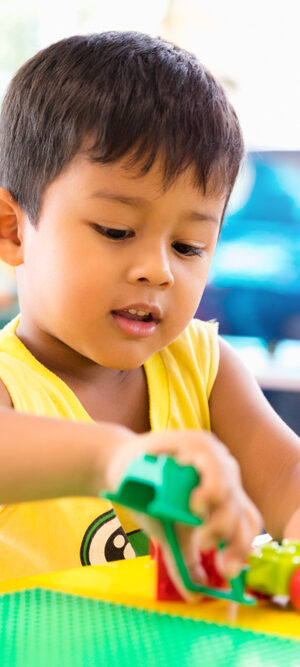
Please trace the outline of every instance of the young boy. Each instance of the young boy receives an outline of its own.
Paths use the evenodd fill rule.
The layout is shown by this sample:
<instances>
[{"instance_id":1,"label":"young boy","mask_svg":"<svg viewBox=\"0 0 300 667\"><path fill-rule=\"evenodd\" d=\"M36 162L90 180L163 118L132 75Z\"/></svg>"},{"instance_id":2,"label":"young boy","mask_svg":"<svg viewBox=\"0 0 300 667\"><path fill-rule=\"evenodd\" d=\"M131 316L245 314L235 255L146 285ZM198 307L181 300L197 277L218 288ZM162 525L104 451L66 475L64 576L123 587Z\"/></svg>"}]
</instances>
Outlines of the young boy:
<instances>
[{"instance_id":1,"label":"young boy","mask_svg":"<svg viewBox=\"0 0 300 667\"><path fill-rule=\"evenodd\" d=\"M228 200L244 153L238 120L219 85L192 55L164 41L135 33L110 33L65 39L36 54L14 77L3 104L0 128L0 257L16 268L21 315L4 328L0 337L0 400L3 424L17 433L12 452L19 455L12 463L10 451L3 449L2 502L7 503L0 514L0 570L2 578L104 562L147 552L144 536L127 512L91 495L116 486L126 466L140 451L173 453L181 463L192 463L203 477L191 499L193 509L207 518L203 529L178 531L183 551L195 579L203 574L197 566L199 547L206 549L224 539L228 545L222 553L222 567L227 574L235 572L259 527L259 514L240 484L237 460L240 466L244 488L262 513L267 530L277 537L287 534L300 539L300 449L298 439L271 409L256 384L230 348L218 339L216 325L193 320L208 274ZM158 524L140 516L138 524L164 541ZM100 423L74 425L45 417ZM12 413L10 409L42 416L45 420ZM34 429L22 448L22 436L26 429Z\"/></svg>"}]
</instances>

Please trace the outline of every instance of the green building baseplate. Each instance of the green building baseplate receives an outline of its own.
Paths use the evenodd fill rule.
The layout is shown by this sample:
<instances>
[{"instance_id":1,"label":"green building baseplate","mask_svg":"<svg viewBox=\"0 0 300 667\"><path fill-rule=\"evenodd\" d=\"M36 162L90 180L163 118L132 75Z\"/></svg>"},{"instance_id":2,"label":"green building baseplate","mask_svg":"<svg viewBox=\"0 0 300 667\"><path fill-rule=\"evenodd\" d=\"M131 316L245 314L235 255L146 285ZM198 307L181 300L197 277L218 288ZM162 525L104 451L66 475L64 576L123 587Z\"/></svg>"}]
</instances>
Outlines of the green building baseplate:
<instances>
[{"instance_id":1,"label":"green building baseplate","mask_svg":"<svg viewBox=\"0 0 300 667\"><path fill-rule=\"evenodd\" d=\"M11 594L5 594L0 597L0 667L120 667L124 666L137 667L195 667L201 665L207 667L300 667L300 642L295 640L172 615L40 589L33 589Z\"/></svg>"}]
</instances>

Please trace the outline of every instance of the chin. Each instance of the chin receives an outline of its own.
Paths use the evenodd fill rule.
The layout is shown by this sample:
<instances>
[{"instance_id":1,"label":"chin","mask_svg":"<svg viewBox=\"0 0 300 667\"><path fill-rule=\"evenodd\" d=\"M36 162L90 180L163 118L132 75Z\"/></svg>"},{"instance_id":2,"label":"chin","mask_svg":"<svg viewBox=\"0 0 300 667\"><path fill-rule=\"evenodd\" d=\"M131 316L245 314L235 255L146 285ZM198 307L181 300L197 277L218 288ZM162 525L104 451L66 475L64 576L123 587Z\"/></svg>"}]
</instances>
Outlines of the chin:
<instances>
[{"instance_id":1,"label":"chin","mask_svg":"<svg viewBox=\"0 0 300 667\"><path fill-rule=\"evenodd\" d=\"M106 367L113 369L113 370L124 371L134 370L142 366L145 360L146 359L131 361L127 359L126 361L124 360L119 360L119 364L117 360L116 360L110 364L106 364L105 363Z\"/></svg>"},{"instance_id":2,"label":"chin","mask_svg":"<svg viewBox=\"0 0 300 667\"><path fill-rule=\"evenodd\" d=\"M121 355L107 356L104 359L102 355L98 357L94 356L93 361L100 366L114 370L120 371L124 371L133 370L141 367L148 357L139 355Z\"/></svg>"}]
</instances>

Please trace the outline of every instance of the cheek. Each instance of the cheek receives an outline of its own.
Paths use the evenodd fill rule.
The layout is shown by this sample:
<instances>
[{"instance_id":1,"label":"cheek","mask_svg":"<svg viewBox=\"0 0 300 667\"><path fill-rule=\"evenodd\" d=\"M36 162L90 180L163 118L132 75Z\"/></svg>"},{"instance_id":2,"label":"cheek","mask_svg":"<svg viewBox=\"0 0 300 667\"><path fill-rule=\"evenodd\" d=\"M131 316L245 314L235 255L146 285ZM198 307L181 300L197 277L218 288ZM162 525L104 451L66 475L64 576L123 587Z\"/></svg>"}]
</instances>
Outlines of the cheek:
<instances>
[{"instance_id":1,"label":"cheek","mask_svg":"<svg viewBox=\"0 0 300 667\"><path fill-rule=\"evenodd\" d=\"M68 305L77 293L78 289L78 278L80 271L76 268L76 264L70 262L68 258L64 257L57 243L55 248L50 239L48 244L41 245L33 252L31 247L28 261L25 257L25 274L27 286L27 292L28 296L40 313L47 313L48 318L56 317L63 309L68 307Z\"/></svg>"},{"instance_id":2,"label":"cheek","mask_svg":"<svg viewBox=\"0 0 300 667\"><path fill-rule=\"evenodd\" d=\"M203 271L198 271L191 274L189 271L188 275L182 276L177 286L176 292L174 292L174 298L168 321L168 335L171 339L175 339L185 328L193 318L198 308L205 286L205 276L203 276ZM205 270L205 275L208 273Z\"/></svg>"},{"instance_id":3,"label":"cheek","mask_svg":"<svg viewBox=\"0 0 300 667\"><path fill-rule=\"evenodd\" d=\"M207 255L208 256L195 260L194 266L186 266L179 277L178 286L178 292L180 292L177 298L182 310L195 307L196 308L202 296L206 284L211 262L211 257Z\"/></svg>"},{"instance_id":4,"label":"cheek","mask_svg":"<svg viewBox=\"0 0 300 667\"><path fill-rule=\"evenodd\" d=\"M51 272L53 272L53 293L55 296L52 301L57 313L63 314L66 320L82 323L85 327L94 326L93 322L98 324L100 316L111 308L111 296L114 290L114 272L106 267L94 256L90 253L83 255L76 261L72 258L68 257L55 268L51 267Z\"/></svg>"},{"instance_id":5,"label":"cheek","mask_svg":"<svg viewBox=\"0 0 300 667\"><path fill-rule=\"evenodd\" d=\"M188 321L193 318L199 306L203 293L205 285L206 283L198 280L191 288L186 295L184 299L180 302L185 304L184 312L182 309L182 315L183 313Z\"/></svg>"},{"instance_id":6,"label":"cheek","mask_svg":"<svg viewBox=\"0 0 300 667\"><path fill-rule=\"evenodd\" d=\"M176 304L173 314L174 328L177 324L182 328L184 328L194 316L199 306L205 287L210 267L212 256L212 254L200 259L198 264L191 268L186 268L184 274L182 273L179 280L178 289L176 296Z\"/></svg>"}]
</instances>

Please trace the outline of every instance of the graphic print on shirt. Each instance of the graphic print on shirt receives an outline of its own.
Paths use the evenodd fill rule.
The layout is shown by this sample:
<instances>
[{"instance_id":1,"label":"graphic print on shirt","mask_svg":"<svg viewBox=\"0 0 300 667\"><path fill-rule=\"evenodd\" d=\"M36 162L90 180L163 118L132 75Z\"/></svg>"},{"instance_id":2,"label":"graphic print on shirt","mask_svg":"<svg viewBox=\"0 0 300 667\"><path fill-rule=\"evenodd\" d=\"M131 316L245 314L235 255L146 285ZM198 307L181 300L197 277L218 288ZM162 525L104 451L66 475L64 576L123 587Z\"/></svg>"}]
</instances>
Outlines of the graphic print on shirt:
<instances>
[{"instance_id":1,"label":"graphic print on shirt","mask_svg":"<svg viewBox=\"0 0 300 667\"><path fill-rule=\"evenodd\" d=\"M80 557L82 565L98 565L117 560L136 558L136 554L122 526L113 509L112 509L97 517L90 525L86 531L82 541L80 552ZM134 531L134 533L139 533L142 531Z\"/></svg>"}]
</instances>

